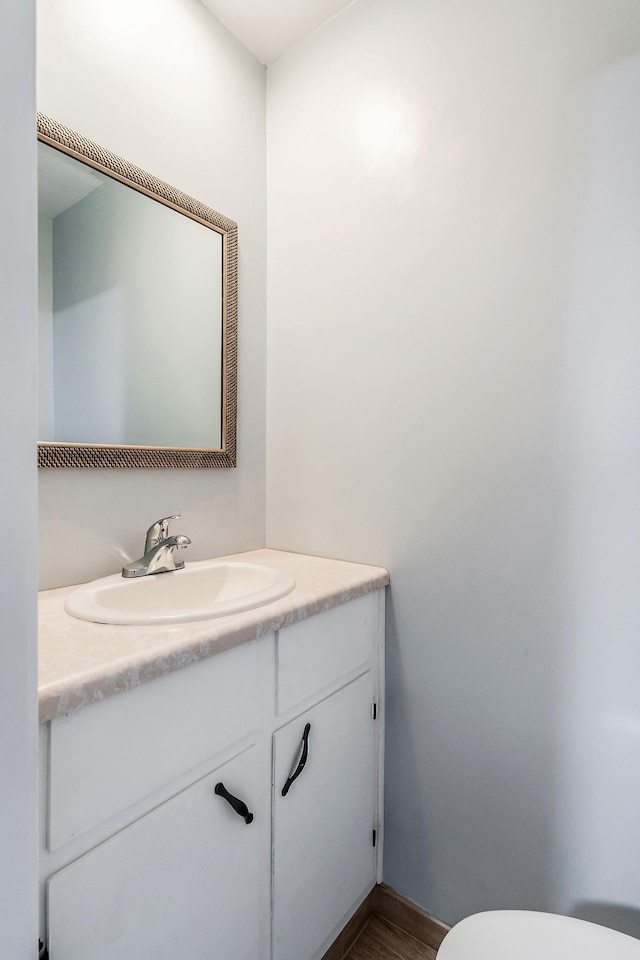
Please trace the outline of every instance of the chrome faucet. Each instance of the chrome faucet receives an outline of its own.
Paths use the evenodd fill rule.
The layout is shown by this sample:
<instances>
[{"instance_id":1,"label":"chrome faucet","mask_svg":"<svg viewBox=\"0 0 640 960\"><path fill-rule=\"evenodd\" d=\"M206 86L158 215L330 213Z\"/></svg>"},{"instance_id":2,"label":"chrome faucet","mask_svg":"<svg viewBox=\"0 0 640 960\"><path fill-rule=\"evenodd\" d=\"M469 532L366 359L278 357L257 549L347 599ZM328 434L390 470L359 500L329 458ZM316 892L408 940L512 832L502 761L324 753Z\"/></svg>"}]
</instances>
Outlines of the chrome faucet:
<instances>
[{"instance_id":1,"label":"chrome faucet","mask_svg":"<svg viewBox=\"0 0 640 960\"><path fill-rule=\"evenodd\" d=\"M144 555L139 559L125 565L122 570L122 576L126 578L132 578L184 569L184 561L175 561L175 551L185 549L191 542L189 538L182 535L168 536L169 525L172 520L179 519L179 515L174 515L157 521L148 529L145 541Z\"/></svg>"}]
</instances>

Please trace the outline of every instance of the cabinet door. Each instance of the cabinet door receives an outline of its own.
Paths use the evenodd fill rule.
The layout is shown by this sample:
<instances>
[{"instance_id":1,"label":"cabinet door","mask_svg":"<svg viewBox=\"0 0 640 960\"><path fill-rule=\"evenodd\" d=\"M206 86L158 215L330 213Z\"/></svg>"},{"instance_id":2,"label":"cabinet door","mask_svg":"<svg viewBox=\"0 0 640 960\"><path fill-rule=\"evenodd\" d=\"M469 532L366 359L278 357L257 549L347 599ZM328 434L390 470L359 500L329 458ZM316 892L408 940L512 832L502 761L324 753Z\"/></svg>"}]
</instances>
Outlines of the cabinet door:
<instances>
[{"instance_id":1,"label":"cabinet door","mask_svg":"<svg viewBox=\"0 0 640 960\"><path fill-rule=\"evenodd\" d=\"M49 946L51 960L242 960L254 960L263 955L259 943L259 829L268 829L269 809L254 809L253 802L269 795L258 788L254 758L255 748L250 748L53 876L48 884ZM214 789L220 780L231 794L245 801L256 819L248 825Z\"/></svg>"},{"instance_id":2,"label":"cabinet door","mask_svg":"<svg viewBox=\"0 0 640 960\"><path fill-rule=\"evenodd\" d=\"M372 719L372 674L367 673L282 728L274 736L275 797L274 802L273 960L304 960L315 956L328 937L365 892L373 885L375 877L375 852L372 839L375 813L375 723ZM299 761L305 725L310 723L307 759L303 769L284 797L281 790Z\"/></svg>"}]
</instances>

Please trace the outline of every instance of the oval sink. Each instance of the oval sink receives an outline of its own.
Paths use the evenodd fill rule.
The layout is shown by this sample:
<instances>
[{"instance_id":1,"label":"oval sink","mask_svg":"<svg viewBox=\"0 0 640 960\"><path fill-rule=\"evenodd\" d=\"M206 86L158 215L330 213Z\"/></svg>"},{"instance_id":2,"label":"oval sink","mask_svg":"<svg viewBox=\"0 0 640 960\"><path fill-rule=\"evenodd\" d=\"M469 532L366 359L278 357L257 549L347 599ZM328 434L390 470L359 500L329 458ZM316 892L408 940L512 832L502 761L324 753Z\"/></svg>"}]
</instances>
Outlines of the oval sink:
<instances>
[{"instance_id":1,"label":"oval sink","mask_svg":"<svg viewBox=\"0 0 640 960\"><path fill-rule=\"evenodd\" d=\"M151 575L136 579L125 579L118 575L109 576L80 586L66 597L65 610L74 617L98 623L123 624L163 624L193 621L225 616L246 611L284 597L295 588L295 580L292 575L275 567L238 561L209 560L188 563L184 569L173 572Z\"/></svg>"}]
</instances>

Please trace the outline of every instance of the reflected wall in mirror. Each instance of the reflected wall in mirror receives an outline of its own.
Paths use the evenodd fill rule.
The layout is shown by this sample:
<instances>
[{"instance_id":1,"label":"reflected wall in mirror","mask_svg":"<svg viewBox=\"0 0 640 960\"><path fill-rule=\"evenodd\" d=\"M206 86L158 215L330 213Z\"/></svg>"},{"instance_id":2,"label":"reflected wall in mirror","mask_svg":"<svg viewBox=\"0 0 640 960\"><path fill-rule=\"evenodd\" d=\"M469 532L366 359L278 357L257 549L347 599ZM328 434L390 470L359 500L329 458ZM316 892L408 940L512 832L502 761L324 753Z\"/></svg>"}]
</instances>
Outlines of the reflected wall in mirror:
<instances>
[{"instance_id":1,"label":"reflected wall in mirror","mask_svg":"<svg viewBox=\"0 0 640 960\"><path fill-rule=\"evenodd\" d=\"M38 115L39 345L39 465L45 467L235 467L237 352L237 225L229 219L43 115Z\"/></svg>"}]
</instances>

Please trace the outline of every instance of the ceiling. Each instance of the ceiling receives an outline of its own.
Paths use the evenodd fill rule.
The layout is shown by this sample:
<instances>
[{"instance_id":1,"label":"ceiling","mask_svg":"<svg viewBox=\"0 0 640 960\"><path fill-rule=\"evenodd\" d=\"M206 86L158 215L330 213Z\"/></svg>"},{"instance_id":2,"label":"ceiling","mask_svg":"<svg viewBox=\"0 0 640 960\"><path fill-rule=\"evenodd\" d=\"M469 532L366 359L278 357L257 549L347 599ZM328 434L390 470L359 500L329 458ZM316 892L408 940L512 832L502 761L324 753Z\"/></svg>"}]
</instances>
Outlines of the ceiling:
<instances>
[{"instance_id":1,"label":"ceiling","mask_svg":"<svg viewBox=\"0 0 640 960\"><path fill-rule=\"evenodd\" d=\"M340 11L351 4L355 0L203 0L203 2L258 60L266 64L271 63L290 46L308 35Z\"/></svg>"}]
</instances>

